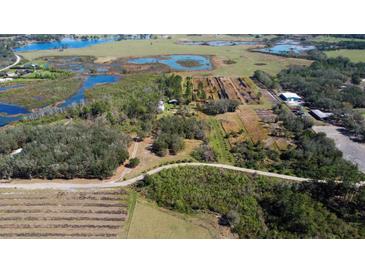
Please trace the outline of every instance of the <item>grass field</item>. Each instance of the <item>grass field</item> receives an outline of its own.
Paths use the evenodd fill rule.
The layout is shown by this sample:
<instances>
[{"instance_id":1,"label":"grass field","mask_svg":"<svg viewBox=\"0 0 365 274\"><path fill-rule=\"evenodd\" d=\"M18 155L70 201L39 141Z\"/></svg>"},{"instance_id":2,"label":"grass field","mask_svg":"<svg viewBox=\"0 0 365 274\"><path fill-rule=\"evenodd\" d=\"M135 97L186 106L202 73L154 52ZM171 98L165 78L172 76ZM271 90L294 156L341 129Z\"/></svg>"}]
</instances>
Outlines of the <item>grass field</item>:
<instances>
[{"instance_id":1,"label":"grass field","mask_svg":"<svg viewBox=\"0 0 365 274\"><path fill-rule=\"evenodd\" d=\"M136 203L133 213L130 224L128 228L127 237L129 239L142 239L140 238L149 239L204 239L219 238L219 232L214 225L214 216L189 216L173 212L169 210L161 208L152 203L138 197Z\"/></svg>"},{"instance_id":2,"label":"grass field","mask_svg":"<svg viewBox=\"0 0 365 274\"><path fill-rule=\"evenodd\" d=\"M38 108L53 104L64 100L69 97L77 91L77 89L81 87L82 82L82 78L71 78L73 79L54 80L50 80L31 82L25 86L20 88L13 89L9 91L0 93L0 102L15 104L31 109Z\"/></svg>"},{"instance_id":3,"label":"grass field","mask_svg":"<svg viewBox=\"0 0 365 274\"><path fill-rule=\"evenodd\" d=\"M348 38L336 37L324 35L319 35L321 36L316 36L315 38L311 39L311 41L316 42L332 42L349 41L364 41L364 39Z\"/></svg>"},{"instance_id":4,"label":"grass field","mask_svg":"<svg viewBox=\"0 0 365 274\"><path fill-rule=\"evenodd\" d=\"M229 141L224 138L224 132L219 121L214 118L208 118L208 123L211 129L210 133L208 137L209 141L209 143L217 156L218 160L218 162L223 163L233 163L234 161L232 154L229 152L230 146L228 142Z\"/></svg>"},{"instance_id":5,"label":"grass field","mask_svg":"<svg viewBox=\"0 0 365 274\"><path fill-rule=\"evenodd\" d=\"M98 57L99 60L108 60L118 58L158 55L171 54L200 54L217 56L216 61L219 67L210 72L189 72L189 74L202 75L208 75L233 76L252 75L255 70L260 69L272 74L274 74L291 64L304 65L309 65L311 61L301 59L289 58L247 51L253 46L233 46L217 47L184 45L175 43L181 38L190 39L193 37L179 36L175 36L171 39L141 40L128 40L117 42L101 44L86 48L74 49L67 49L63 51L51 50L28 52L22 53L22 56L29 60L45 56L56 56L85 55ZM194 40L211 40L218 39L214 37L197 36L193 36ZM227 65L222 62L229 59L237 63ZM230 37L231 40L238 40L234 37Z\"/></svg>"},{"instance_id":6,"label":"grass field","mask_svg":"<svg viewBox=\"0 0 365 274\"><path fill-rule=\"evenodd\" d=\"M325 54L329 57L336 57L341 56L349 58L351 61L356 62L365 62L365 50L357 49L340 49L342 50L326 51L325 50Z\"/></svg>"}]
</instances>

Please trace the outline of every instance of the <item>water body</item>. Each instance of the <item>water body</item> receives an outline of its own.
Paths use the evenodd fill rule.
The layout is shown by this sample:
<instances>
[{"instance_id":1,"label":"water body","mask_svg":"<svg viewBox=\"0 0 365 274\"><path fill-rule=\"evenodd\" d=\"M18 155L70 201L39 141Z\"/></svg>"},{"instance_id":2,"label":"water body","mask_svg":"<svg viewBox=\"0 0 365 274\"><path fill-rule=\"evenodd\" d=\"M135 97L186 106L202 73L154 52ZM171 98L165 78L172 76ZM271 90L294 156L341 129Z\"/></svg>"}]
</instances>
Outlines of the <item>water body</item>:
<instances>
[{"instance_id":1,"label":"water body","mask_svg":"<svg viewBox=\"0 0 365 274\"><path fill-rule=\"evenodd\" d=\"M0 127L4 126L12 122L17 121L21 119L21 116L0 116Z\"/></svg>"},{"instance_id":2,"label":"water body","mask_svg":"<svg viewBox=\"0 0 365 274\"><path fill-rule=\"evenodd\" d=\"M139 64L144 64L159 63L164 64L168 66L172 69L177 71L181 71L204 70L208 70L212 69L212 64L211 66L210 58L205 56L199 55L169 55L167 56L157 57L137 58L128 60L128 63ZM178 63L180 61L193 61L199 64L196 66L184 66Z\"/></svg>"},{"instance_id":3,"label":"water body","mask_svg":"<svg viewBox=\"0 0 365 274\"><path fill-rule=\"evenodd\" d=\"M229 41L219 40L215 40L213 41L186 41L182 42L182 44L187 45L193 45L212 46L217 46L215 47L224 46L228 46L247 45L257 45L258 43L254 41Z\"/></svg>"},{"instance_id":4,"label":"water body","mask_svg":"<svg viewBox=\"0 0 365 274\"><path fill-rule=\"evenodd\" d=\"M18 52L34 51L41 50L48 50L64 48L83 48L98 44L106 43L116 41L113 39L95 39L85 40L69 38L64 38L63 40L57 41L37 42L28 44L21 47L15 48L14 50Z\"/></svg>"},{"instance_id":5,"label":"water body","mask_svg":"<svg viewBox=\"0 0 365 274\"><path fill-rule=\"evenodd\" d=\"M2 87L0 87L0 92L3 92L8 90L11 89L17 88L23 86L19 84L15 85Z\"/></svg>"},{"instance_id":6,"label":"water body","mask_svg":"<svg viewBox=\"0 0 365 274\"><path fill-rule=\"evenodd\" d=\"M275 54L283 54L285 55L291 53L298 54L302 54L306 51L315 49L315 46L309 45L302 45L300 42L291 40L283 40L274 45L273 47L269 48L259 49L258 51Z\"/></svg>"},{"instance_id":7,"label":"water body","mask_svg":"<svg viewBox=\"0 0 365 274\"><path fill-rule=\"evenodd\" d=\"M19 120L22 118L21 114L26 114L30 112L25 108L15 105L3 103L0 103L0 127L5 125L11 122ZM17 116L3 116L3 114L8 115L19 115Z\"/></svg>"},{"instance_id":8,"label":"water body","mask_svg":"<svg viewBox=\"0 0 365 274\"><path fill-rule=\"evenodd\" d=\"M25 108L20 106L9 104L4 103L0 103L0 114L3 113L8 114L6 115L11 115L26 114L30 112Z\"/></svg>"},{"instance_id":9,"label":"water body","mask_svg":"<svg viewBox=\"0 0 365 274\"><path fill-rule=\"evenodd\" d=\"M120 77L113 75L91 75L93 76L88 76L84 82L83 85L74 95L67 99L65 101L60 107L67 107L71 106L75 104L83 103L85 98L84 95L85 90L93 87L98 84L102 84L111 83L117 82L120 78Z\"/></svg>"}]
</instances>

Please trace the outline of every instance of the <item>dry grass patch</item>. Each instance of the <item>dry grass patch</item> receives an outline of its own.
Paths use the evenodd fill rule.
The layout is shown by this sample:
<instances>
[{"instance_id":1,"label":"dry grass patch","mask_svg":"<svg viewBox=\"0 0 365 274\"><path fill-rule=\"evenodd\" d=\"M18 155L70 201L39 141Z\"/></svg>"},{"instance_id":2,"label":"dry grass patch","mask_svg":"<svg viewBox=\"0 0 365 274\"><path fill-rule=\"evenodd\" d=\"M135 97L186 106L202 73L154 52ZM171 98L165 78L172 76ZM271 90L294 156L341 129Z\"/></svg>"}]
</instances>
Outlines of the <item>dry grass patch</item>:
<instances>
[{"instance_id":1,"label":"dry grass patch","mask_svg":"<svg viewBox=\"0 0 365 274\"><path fill-rule=\"evenodd\" d=\"M209 214L197 214L192 216L190 215L181 214L159 207L153 203L138 197L130 226L127 234L127 238L132 239L199 239L226 238L232 238L233 236L228 230L218 225L218 219L216 216Z\"/></svg>"}]
</instances>

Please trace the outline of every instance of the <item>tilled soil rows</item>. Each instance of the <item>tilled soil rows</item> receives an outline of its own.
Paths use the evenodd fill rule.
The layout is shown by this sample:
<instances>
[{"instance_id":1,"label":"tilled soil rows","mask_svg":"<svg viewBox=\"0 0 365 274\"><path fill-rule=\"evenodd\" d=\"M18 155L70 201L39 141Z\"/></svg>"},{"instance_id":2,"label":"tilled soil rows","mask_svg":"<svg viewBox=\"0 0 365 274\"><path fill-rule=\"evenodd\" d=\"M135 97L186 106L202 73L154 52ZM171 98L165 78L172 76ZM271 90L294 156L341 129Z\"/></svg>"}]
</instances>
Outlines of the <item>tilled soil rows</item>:
<instances>
[{"instance_id":1,"label":"tilled soil rows","mask_svg":"<svg viewBox=\"0 0 365 274\"><path fill-rule=\"evenodd\" d=\"M121 232L128 213L128 196L125 190L121 189L82 190L76 191L38 190L15 190L0 191L0 238L118 238Z\"/></svg>"}]
</instances>

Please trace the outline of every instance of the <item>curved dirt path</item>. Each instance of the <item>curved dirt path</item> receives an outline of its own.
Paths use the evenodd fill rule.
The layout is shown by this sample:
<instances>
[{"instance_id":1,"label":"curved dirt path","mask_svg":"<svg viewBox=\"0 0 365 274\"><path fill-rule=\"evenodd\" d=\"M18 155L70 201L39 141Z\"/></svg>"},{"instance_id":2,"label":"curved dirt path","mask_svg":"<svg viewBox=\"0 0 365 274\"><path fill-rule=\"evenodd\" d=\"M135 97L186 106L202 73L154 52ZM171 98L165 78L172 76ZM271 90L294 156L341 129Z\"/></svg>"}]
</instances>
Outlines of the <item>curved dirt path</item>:
<instances>
[{"instance_id":1,"label":"curved dirt path","mask_svg":"<svg viewBox=\"0 0 365 274\"><path fill-rule=\"evenodd\" d=\"M19 63L21 59L21 57L19 55L15 54L14 54L16 58L16 61L12 64L4 68L0 69L0 72L3 71L7 70L13 67Z\"/></svg>"},{"instance_id":2,"label":"curved dirt path","mask_svg":"<svg viewBox=\"0 0 365 274\"><path fill-rule=\"evenodd\" d=\"M155 174L161 171L166 169L184 166L207 166L232 170L238 171L250 174L256 174L258 175L276 178L294 181L295 182L301 182L311 180L306 178L292 176L268 172L244 168L224 164L202 163L180 163L176 164L170 164L155 168L143 174L128 180L121 181L117 180L105 183L75 184L77 183L32 183L26 184L0 183L0 189L25 189L29 190L36 189L58 189L62 190L83 189L88 189L93 188L97 189L102 188L123 187L131 185L143 179L146 175L150 175Z\"/></svg>"}]
</instances>

